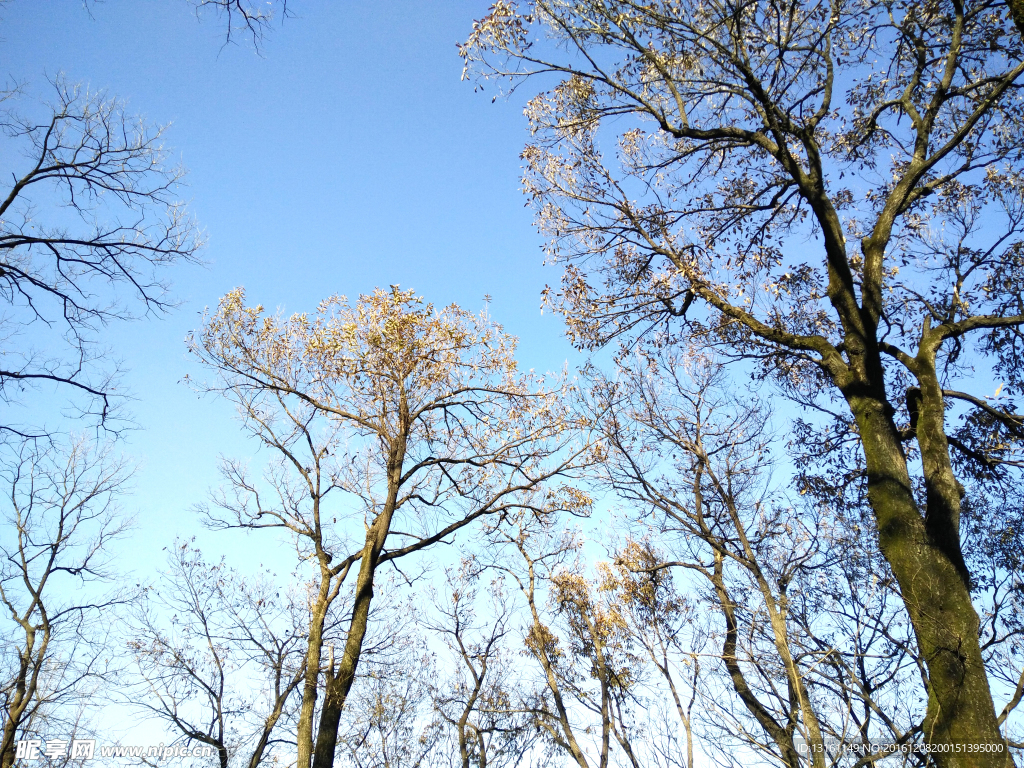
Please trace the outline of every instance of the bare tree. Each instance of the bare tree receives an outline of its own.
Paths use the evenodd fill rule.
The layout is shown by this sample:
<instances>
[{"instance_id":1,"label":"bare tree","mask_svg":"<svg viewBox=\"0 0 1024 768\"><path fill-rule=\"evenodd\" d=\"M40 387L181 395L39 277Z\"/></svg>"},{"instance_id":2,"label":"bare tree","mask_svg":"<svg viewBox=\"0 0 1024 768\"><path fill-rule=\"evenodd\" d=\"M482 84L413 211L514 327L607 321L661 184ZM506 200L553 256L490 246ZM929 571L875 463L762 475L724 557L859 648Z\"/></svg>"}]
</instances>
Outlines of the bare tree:
<instances>
[{"instance_id":1,"label":"bare tree","mask_svg":"<svg viewBox=\"0 0 1024 768\"><path fill-rule=\"evenodd\" d=\"M563 382L548 390L533 376L518 373L513 356L515 341L485 316L476 317L452 305L439 313L413 294L394 288L361 297L354 307L338 296L322 303L315 318L299 314L286 319L265 316L261 307L245 307L242 290L229 293L190 341L190 349L218 378L201 389L219 392L236 404L246 429L280 457L266 472L266 494L238 462L225 466L230 488L207 513L213 523L230 527L286 529L294 536L300 556L309 560L316 572L298 736L299 768L325 768L334 762L340 717L357 671L367 631L378 568L447 541L473 521L525 506L552 510L579 504L577 494L551 484L587 458L586 445L575 446L572 411L562 406ZM328 612L343 588L352 596L344 646L336 665L323 665L324 629ZM322 674L325 690L314 747L314 715ZM346 581L354 569L354 585Z\"/></svg>"},{"instance_id":2,"label":"bare tree","mask_svg":"<svg viewBox=\"0 0 1024 768\"><path fill-rule=\"evenodd\" d=\"M225 45L234 42L239 34L249 37L258 52L275 16L275 10L279 7L282 21L292 15L288 6L288 0L273 0L269 2L252 2L252 0L187 0L195 7L198 17L205 11L213 11L226 22Z\"/></svg>"},{"instance_id":3,"label":"bare tree","mask_svg":"<svg viewBox=\"0 0 1024 768\"><path fill-rule=\"evenodd\" d=\"M499 1L473 32L462 54L485 75L521 79L554 74L560 82L531 101L527 111L534 138L525 151L526 185L555 259L567 264L561 293L547 295L565 313L572 338L586 347L668 323L690 344L716 344L727 354L751 360L762 379L774 380L809 407L840 416L857 435L880 549L892 570L928 671L929 706L924 731L941 766L1008 764L979 638L979 622L960 538L964 472L953 469L960 453L977 462L1019 461L1022 418L1008 401L990 401L974 379L975 370L992 370L1014 396L1024 388L1020 353L1024 320L1020 235L1024 219L1020 85L1024 47L1004 2L870 2L859 0L760 2L744 0L636 3L631 0L537 0L519 5ZM986 419L994 442L964 443L946 425L950 405ZM1000 747L1004 752L973 756L964 751Z\"/></svg>"},{"instance_id":4,"label":"bare tree","mask_svg":"<svg viewBox=\"0 0 1024 768\"><path fill-rule=\"evenodd\" d=\"M45 738L69 736L77 725L81 706L102 682L112 680L111 648L103 614L133 598L114 583L109 564L111 543L125 532L127 524L116 506L132 468L105 449L97 449L82 439L63 448L52 444L45 450L26 442L3 446L4 526L0 547L0 587L2 652L0 694L3 718L0 767L14 766L18 735L40 734Z\"/></svg>"},{"instance_id":5,"label":"bare tree","mask_svg":"<svg viewBox=\"0 0 1024 768\"><path fill-rule=\"evenodd\" d=\"M202 241L178 197L183 170L170 165L162 144L163 128L152 128L126 111L125 104L101 92L92 92L59 76L53 82L53 102L22 114L11 104L22 100L20 91L8 91L0 123L12 159L20 155L7 190L0 190L0 299L5 303L0 356L0 397L9 405L26 388L54 387L83 396L77 400L82 411L107 425L117 391L117 367L100 364L107 351L98 346L98 330L111 322L165 311L170 305L166 284L159 273L174 262L194 261ZM7 416L0 428L21 433L27 432Z\"/></svg>"},{"instance_id":6,"label":"bare tree","mask_svg":"<svg viewBox=\"0 0 1024 768\"><path fill-rule=\"evenodd\" d=\"M741 398L728 384L721 364L653 341L620 361L617 378L595 378L608 452L607 482L635 513L642 537L621 550L610 582L624 603L628 629L669 684L683 727L693 726L692 703L684 711L670 674L686 657L706 670L701 685L689 688L698 700L697 715L704 720L703 744L738 766L759 758L788 766L854 764L863 756L834 749L831 745L883 741L910 744L921 738L927 702L926 672L892 575L874 543L867 506L823 507L813 496L785 494L789 474L780 472L766 415L753 398ZM668 568L684 574L696 605L708 605L718 627L706 639L719 646L709 651L685 646L684 606L670 588ZM911 755L904 760L928 762L926 757Z\"/></svg>"},{"instance_id":7,"label":"bare tree","mask_svg":"<svg viewBox=\"0 0 1024 768\"><path fill-rule=\"evenodd\" d=\"M426 629L443 638L455 670L432 687L433 704L453 738L449 763L466 768L496 768L524 765L536 742L536 732L529 716L519 708L520 676L516 674L514 656L507 643L514 632L515 607L501 579L496 579L488 585L489 598L478 616L478 583L482 575L472 557L465 559L458 571L448 570L445 592L435 598L435 618L423 622Z\"/></svg>"},{"instance_id":8,"label":"bare tree","mask_svg":"<svg viewBox=\"0 0 1024 768\"><path fill-rule=\"evenodd\" d=\"M623 644L616 609L594 596L591 584L586 580L580 554L584 542L579 532L566 526L560 516L523 510L506 515L491 528L492 543L480 556L480 564L506 575L516 586L526 606L525 655L538 666L536 680L521 674L521 692L514 711L526 713L552 752L582 768L611 766L615 744L631 762L631 734L621 726L625 723L624 710L634 704L629 692L636 675L633 656Z\"/></svg>"},{"instance_id":9,"label":"bare tree","mask_svg":"<svg viewBox=\"0 0 1024 768\"><path fill-rule=\"evenodd\" d=\"M416 639L393 635L389 638L399 652L382 664L368 664L360 675L361 680L347 701L339 734L339 763L357 768L417 768L434 765L434 758L440 756L445 746L441 737L441 724L431 705L430 680L437 673L433 657Z\"/></svg>"},{"instance_id":10,"label":"bare tree","mask_svg":"<svg viewBox=\"0 0 1024 768\"><path fill-rule=\"evenodd\" d=\"M666 738L664 745L650 746L665 765L677 765L681 768L695 768L694 755L695 735L694 728L695 704L699 704L697 714L703 710L704 701L697 701L702 669L702 661L710 633L699 619L696 601L679 594L675 587L671 568L662 567L666 560L646 542L629 542L617 555L613 564L600 566L602 587L618 605L622 631L646 656L644 662L654 668L653 688L667 687L672 709L683 730L683 746L678 748L674 733L678 725L659 722L659 735ZM652 708L656 714L660 707L655 703Z\"/></svg>"},{"instance_id":11,"label":"bare tree","mask_svg":"<svg viewBox=\"0 0 1024 768\"><path fill-rule=\"evenodd\" d=\"M674 566L689 569L703 576L714 591L714 602L726 624L721 654L737 695L771 739L784 765L795 767L800 761L794 742L797 728L817 754L816 768L825 765L820 721L794 652L790 626L788 586L799 568L817 555L817 538L772 510L773 500L763 492L758 470L770 457L762 416L757 411L713 394L717 368L702 368L702 361L666 355L663 360L641 359L635 368L627 368L622 387L608 382L604 394L611 404L604 432L610 447L610 483L625 499L645 512L652 507L683 535L688 557L673 561ZM745 617L760 615L768 624L768 647L757 642L764 629L755 617L745 629ZM675 457L671 471L661 465L665 451ZM774 677L785 679L786 691L775 691ZM788 550L781 560L771 561L784 545ZM698 381L689 391L689 374ZM748 600L738 599L735 593L752 595ZM737 584L732 569L740 570ZM745 649L744 640L755 641Z\"/></svg>"},{"instance_id":12,"label":"bare tree","mask_svg":"<svg viewBox=\"0 0 1024 768\"><path fill-rule=\"evenodd\" d=\"M291 750L295 741L281 725L295 719L296 693L304 678L304 634L309 615L289 592L283 600L272 573L242 576L221 562L209 564L189 542L176 542L169 553L169 568L149 592L140 612L133 613L131 635L127 644L134 657L140 683L131 687L129 705L162 721L185 742L212 745L222 768L231 764L256 768L285 744Z\"/></svg>"}]
</instances>

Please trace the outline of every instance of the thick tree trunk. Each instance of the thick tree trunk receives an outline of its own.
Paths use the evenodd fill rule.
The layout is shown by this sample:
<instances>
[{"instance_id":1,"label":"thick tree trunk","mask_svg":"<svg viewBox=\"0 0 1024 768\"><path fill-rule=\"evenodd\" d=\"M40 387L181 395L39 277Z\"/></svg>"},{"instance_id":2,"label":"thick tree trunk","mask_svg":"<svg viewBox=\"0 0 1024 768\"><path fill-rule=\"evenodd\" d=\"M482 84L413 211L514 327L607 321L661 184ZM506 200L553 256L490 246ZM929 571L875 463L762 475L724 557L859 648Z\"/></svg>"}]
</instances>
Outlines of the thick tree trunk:
<instances>
[{"instance_id":1,"label":"thick tree trunk","mask_svg":"<svg viewBox=\"0 0 1024 768\"><path fill-rule=\"evenodd\" d=\"M956 523L959 508L934 511L937 517L927 523L914 498L906 459L885 393L854 386L843 391L857 421L863 443L868 477L868 497L876 519L880 548L898 581L928 673L928 703L924 724L924 738L938 749L933 756L940 768L1003 768L1012 764L997 723L978 638L979 625L961 563L950 550L948 525ZM943 463L933 454L937 447L926 438L921 449L934 455L925 461L926 473L930 462ZM929 480L929 499L933 496L932 485L943 486L949 480L935 477ZM1003 752L971 752L963 750L987 745Z\"/></svg>"},{"instance_id":2,"label":"thick tree trunk","mask_svg":"<svg viewBox=\"0 0 1024 768\"><path fill-rule=\"evenodd\" d=\"M935 368L935 355L943 339L924 321L917 359L903 361L922 387L908 396L908 407L915 422L926 488L926 508L923 515L914 493L901 438L893 419L895 411L888 398L878 338L884 253L896 212L888 207L877 222L872 235L861 242L864 255L863 309L853 312L848 308L856 303L851 280L836 274L830 285L830 298L842 322L849 368L835 379L856 420L863 447L868 480L868 500L874 514L881 550L898 583L928 675L928 702L923 725L923 739L934 748L933 759L940 768L1003 768L1013 764L999 728L978 637L980 622L970 597L970 577L962 556L959 537L960 487L953 474L945 434L945 417L942 394ZM830 252L829 264L848 264L844 247Z\"/></svg>"},{"instance_id":3,"label":"thick tree trunk","mask_svg":"<svg viewBox=\"0 0 1024 768\"><path fill-rule=\"evenodd\" d=\"M1014 23L1018 29L1022 36L1024 36L1024 0L1007 0L1007 4L1010 10Z\"/></svg>"},{"instance_id":4,"label":"thick tree trunk","mask_svg":"<svg viewBox=\"0 0 1024 768\"><path fill-rule=\"evenodd\" d=\"M960 510L963 488L954 475L949 454L949 446L945 431L945 403L935 366L935 350L937 343L928 338L928 324L926 323L926 338L917 357L917 377L920 384L914 429L919 447L926 486L925 528L931 540L956 569L966 588L970 591L971 577L963 557L960 539Z\"/></svg>"}]
</instances>

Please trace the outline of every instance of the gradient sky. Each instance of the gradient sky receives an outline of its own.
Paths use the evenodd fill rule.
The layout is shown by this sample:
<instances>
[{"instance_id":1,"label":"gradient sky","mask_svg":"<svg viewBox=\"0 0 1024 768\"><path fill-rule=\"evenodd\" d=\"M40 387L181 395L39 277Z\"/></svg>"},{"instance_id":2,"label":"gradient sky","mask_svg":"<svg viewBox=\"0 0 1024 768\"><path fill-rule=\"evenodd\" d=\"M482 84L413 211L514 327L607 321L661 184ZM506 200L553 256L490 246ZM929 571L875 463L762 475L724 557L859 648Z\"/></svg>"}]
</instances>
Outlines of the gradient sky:
<instances>
[{"instance_id":1,"label":"gradient sky","mask_svg":"<svg viewBox=\"0 0 1024 768\"><path fill-rule=\"evenodd\" d=\"M207 267L176 267L171 275L182 306L168 318L112 327L106 338L132 370L126 381L137 399L132 408L141 429L129 438L125 448L142 463L129 509L139 514L139 529L123 557L123 564L143 571L164 559L158 552L174 536L191 536L199 528L190 509L216 481L217 455L246 455L255 447L242 441L227 402L198 397L179 382L186 373L202 376L184 355L184 337L199 321L202 310L234 286L245 286L250 301L290 312L313 310L319 300L335 292L353 296L395 283L415 289L438 306L454 301L476 312L490 294L492 316L521 338L520 362L529 369L552 370L578 358L563 337L560 319L539 312L539 294L545 283L557 283L558 271L542 266L543 258L520 187L518 154L526 138L521 99L491 101L495 90L474 93L473 83L463 82L455 44L466 37L473 19L486 13L487 1L439 2L395 0L385 3L289 0L295 18L276 21L259 57L248 44L223 46L224 22L211 14L199 20L184 0L103 0L83 9L82 0L15 0L2 10L0 69L9 80L28 82L30 92L45 93L45 76L58 73L129 100L131 109L154 123L172 123L166 142L187 168L191 209L208 236ZM242 542L203 537L217 550L235 550Z\"/></svg>"}]
</instances>

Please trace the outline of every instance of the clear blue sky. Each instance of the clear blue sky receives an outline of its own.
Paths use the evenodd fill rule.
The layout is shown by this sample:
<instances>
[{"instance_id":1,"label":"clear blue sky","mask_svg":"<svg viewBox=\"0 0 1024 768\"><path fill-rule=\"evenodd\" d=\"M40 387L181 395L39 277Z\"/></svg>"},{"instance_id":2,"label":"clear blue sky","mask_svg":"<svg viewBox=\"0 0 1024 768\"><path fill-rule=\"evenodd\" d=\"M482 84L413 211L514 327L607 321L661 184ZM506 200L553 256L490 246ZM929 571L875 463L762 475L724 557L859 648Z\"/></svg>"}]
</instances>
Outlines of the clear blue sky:
<instances>
[{"instance_id":1,"label":"clear blue sky","mask_svg":"<svg viewBox=\"0 0 1024 768\"><path fill-rule=\"evenodd\" d=\"M129 507L139 513L139 529L124 562L141 569L162 560L159 550L173 535L191 535L197 526L189 509L215 480L218 454L243 455L254 448L242 442L227 403L195 395L178 382L185 373L198 374L184 354L184 338L205 308L233 286L246 286L250 300L291 312L309 310L330 293L356 294L395 283L414 288L438 306L454 301L477 311L490 293L492 316L521 338L521 364L550 370L576 358L562 336L561 320L539 312L539 294L545 283L557 283L557 270L546 268L519 183L519 152L527 136L519 100L490 102L495 92L475 93L472 83L460 82L461 64L456 48L488 3L391 0L386 3L290 0L295 17L275 24L259 58L247 44L222 47L224 24L211 14L199 21L185 0L104 0L84 10L81 0L14 0L2 10L0 68L6 78L27 82L36 94L45 91L44 76L59 73L129 100L131 108L155 123L172 122L166 141L187 168L191 209L208 236L207 267L177 267L171 276L182 305L170 318L113 327L107 337L132 370L126 382L137 398L132 408L142 430L129 438L126 448L143 463Z\"/></svg>"}]
</instances>

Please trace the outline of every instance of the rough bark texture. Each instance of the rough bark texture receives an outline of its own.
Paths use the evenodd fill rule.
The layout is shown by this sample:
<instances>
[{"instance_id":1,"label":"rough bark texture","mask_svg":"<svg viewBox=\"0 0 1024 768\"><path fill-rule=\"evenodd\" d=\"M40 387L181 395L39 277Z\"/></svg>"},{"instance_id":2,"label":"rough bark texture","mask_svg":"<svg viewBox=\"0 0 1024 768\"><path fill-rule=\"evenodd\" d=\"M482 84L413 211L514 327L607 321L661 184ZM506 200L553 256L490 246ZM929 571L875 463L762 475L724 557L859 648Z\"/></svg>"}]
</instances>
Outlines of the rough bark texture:
<instances>
[{"instance_id":1,"label":"rough bark texture","mask_svg":"<svg viewBox=\"0 0 1024 768\"><path fill-rule=\"evenodd\" d=\"M929 700L924 732L929 743L960 745L1004 744L996 719L978 639L979 621L958 564L946 552L950 539L937 524L928 525L914 500L906 461L887 401L858 394L849 400L862 435L868 475L868 494L877 522L880 546L899 583L929 675ZM940 754L935 757L939 766L1008 766L1010 757L1005 753ZM941 539L930 533L929 528L940 531Z\"/></svg>"},{"instance_id":2,"label":"rough bark texture","mask_svg":"<svg viewBox=\"0 0 1024 768\"><path fill-rule=\"evenodd\" d=\"M1024 0L1007 0L1007 4L1010 10L1014 23L1023 37L1024 35Z\"/></svg>"}]
</instances>

